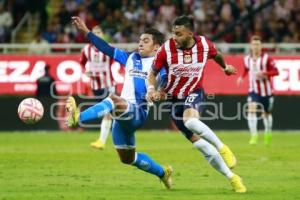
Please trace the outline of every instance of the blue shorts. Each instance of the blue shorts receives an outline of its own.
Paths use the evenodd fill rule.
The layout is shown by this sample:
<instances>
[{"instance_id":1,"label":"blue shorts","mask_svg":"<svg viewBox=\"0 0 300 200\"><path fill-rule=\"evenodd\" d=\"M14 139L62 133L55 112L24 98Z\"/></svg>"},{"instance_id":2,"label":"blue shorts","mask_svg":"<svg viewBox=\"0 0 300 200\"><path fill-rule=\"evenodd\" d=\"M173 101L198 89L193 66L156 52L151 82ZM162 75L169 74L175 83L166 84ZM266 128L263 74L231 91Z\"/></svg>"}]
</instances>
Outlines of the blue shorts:
<instances>
[{"instance_id":1,"label":"blue shorts","mask_svg":"<svg viewBox=\"0 0 300 200\"><path fill-rule=\"evenodd\" d=\"M253 92L250 92L248 95L248 97L247 101L250 102L255 102L261 105L262 105L263 108L265 112L270 113L272 111L274 102L274 97L272 96L261 96Z\"/></svg>"},{"instance_id":2,"label":"blue shorts","mask_svg":"<svg viewBox=\"0 0 300 200\"><path fill-rule=\"evenodd\" d=\"M122 115L115 118L114 117L112 128L112 134L113 142L115 146L115 148L120 149L130 149L135 148L135 131L142 126L145 121L146 121L148 113L148 110L143 107L136 104L129 103L127 111L122 114Z\"/></svg>"},{"instance_id":3,"label":"blue shorts","mask_svg":"<svg viewBox=\"0 0 300 200\"><path fill-rule=\"evenodd\" d=\"M193 134L190 130L185 127L183 120L183 113L186 109L193 108L197 110L201 113L204 109L205 98L205 94L203 89L199 89L193 92L183 99L173 99L171 100L172 104L171 113L172 120L173 120L177 128L184 134L187 139L191 138Z\"/></svg>"},{"instance_id":4,"label":"blue shorts","mask_svg":"<svg viewBox=\"0 0 300 200\"><path fill-rule=\"evenodd\" d=\"M93 90L93 92L94 96L98 99L96 100L102 101L107 97L108 97L110 93L114 93L115 91L114 92L115 88L114 87L110 87L108 88L104 88L97 90Z\"/></svg>"}]
</instances>

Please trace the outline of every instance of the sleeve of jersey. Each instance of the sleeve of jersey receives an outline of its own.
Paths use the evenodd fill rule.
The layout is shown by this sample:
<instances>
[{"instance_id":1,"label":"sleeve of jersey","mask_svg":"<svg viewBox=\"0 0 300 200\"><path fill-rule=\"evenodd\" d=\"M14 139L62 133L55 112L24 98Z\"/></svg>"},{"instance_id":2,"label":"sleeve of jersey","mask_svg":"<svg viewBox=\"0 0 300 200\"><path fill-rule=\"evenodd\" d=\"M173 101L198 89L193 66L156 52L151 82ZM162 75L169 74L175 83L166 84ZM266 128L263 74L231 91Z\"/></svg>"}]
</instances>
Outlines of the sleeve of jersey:
<instances>
[{"instance_id":1,"label":"sleeve of jersey","mask_svg":"<svg viewBox=\"0 0 300 200\"><path fill-rule=\"evenodd\" d=\"M270 77L275 76L279 74L279 72L277 68L273 59L269 57L267 61L267 70L266 75Z\"/></svg>"},{"instance_id":2,"label":"sleeve of jersey","mask_svg":"<svg viewBox=\"0 0 300 200\"><path fill-rule=\"evenodd\" d=\"M243 68L243 72L242 76L243 78L248 74L249 70L248 65L248 61L249 57L247 55L245 58L244 56L244 60L243 65L244 63Z\"/></svg>"},{"instance_id":3,"label":"sleeve of jersey","mask_svg":"<svg viewBox=\"0 0 300 200\"><path fill-rule=\"evenodd\" d=\"M166 52L164 46L161 46L161 47L158 51L153 62L152 69L153 71L157 73L165 66L167 66L167 63L166 58L167 60Z\"/></svg>"},{"instance_id":4,"label":"sleeve of jersey","mask_svg":"<svg viewBox=\"0 0 300 200\"><path fill-rule=\"evenodd\" d=\"M208 45L209 50L208 53L208 58L214 58L217 54L217 48L216 48L214 43L210 40L207 38L205 38Z\"/></svg>"},{"instance_id":5,"label":"sleeve of jersey","mask_svg":"<svg viewBox=\"0 0 300 200\"><path fill-rule=\"evenodd\" d=\"M167 77L166 70L165 68L161 68L160 73L159 71L159 76L157 76L157 80L158 88L165 88L165 87L167 84Z\"/></svg>"},{"instance_id":6,"label":"sleeve of jersey","mask_svg":"<svg viewBox=\"0 0 300 200\"><path fill-rule=\"evenodd\" d=\"M114 57L113 57L115 61L119 62L121 65L126 66L126 63L128 58L130 54L130 52L127 52L123 50L116 48L115 47Z\"/></svg>"},{"instance_id":7,"label":"sleeve of jersey","mask_svg":"<svg viewBox=\"0 0 300 200\"><path fill-rule=\"evenodd\" d=\"M112 58L123 65L125 65L128 57L128 53L125 51L115 48L111 46L105 41L99 37L97 37L94 33L90 32L87 35L87 37L92 44L99 50L105 54Z\"/></svg>"},{"instance_id":8,"label":"sleeve of jersey","mask_svg":"<svg viewBox=\"0 0 300 200\"><path fill-rule=\"evenodd\" d=\"M82 49L81 53L80 60L79 59L80 64L84 67L87 61L87 58L85 54L85 50L87 46L86 46Z\"/></svg>"}]
</instances>

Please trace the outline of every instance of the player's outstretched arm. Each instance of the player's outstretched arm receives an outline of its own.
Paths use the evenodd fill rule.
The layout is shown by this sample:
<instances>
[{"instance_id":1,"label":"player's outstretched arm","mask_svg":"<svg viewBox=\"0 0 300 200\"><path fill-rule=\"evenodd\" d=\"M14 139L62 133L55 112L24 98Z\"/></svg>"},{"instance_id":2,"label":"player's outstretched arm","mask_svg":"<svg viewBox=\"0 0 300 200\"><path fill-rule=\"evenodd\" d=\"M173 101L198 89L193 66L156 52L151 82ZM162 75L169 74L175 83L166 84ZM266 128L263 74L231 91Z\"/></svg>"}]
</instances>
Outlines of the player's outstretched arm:
<instances>
[{"instance_id":1,"label":"player's outstretched arm","mask_svg":"<svg viewBox=\"0 0 300 200\"><path fill-rule=\"evenodd\" d=\"M237 71L236 68L231 65L228 65L226 64L224 59L221 53L218 51L215 57L213 58L215 62L219 64L220 66L224 71L226 75L229 75L236 74Z\"/></svg>"},{"instance_id":2,"label":"player's outstretched arm","mask_svg":"<svg viewBox=\"0 0 300 200\"><path fill-rule=\"evenodd\" d=\"M72 19L72 24L73 24L81 31L85 34L88 39L97 49L115 60L123 65L125 65L128 58L129 53L125 51L121 50L111 46L105 41L101 38L97 36L89 30L83 20L77 16L74 16L70 19Z\"/></svg>"}]
</instances>

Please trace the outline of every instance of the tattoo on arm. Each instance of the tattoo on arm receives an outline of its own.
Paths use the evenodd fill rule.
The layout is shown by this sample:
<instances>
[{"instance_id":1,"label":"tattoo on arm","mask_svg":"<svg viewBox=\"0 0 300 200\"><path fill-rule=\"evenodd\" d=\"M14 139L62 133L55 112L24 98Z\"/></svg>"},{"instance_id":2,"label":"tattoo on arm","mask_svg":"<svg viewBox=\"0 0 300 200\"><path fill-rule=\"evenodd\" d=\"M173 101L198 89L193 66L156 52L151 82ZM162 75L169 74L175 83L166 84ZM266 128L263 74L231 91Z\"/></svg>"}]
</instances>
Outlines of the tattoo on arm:
<instances>
[{"instance_id":1,"label":"tattoo on arm","mask_svg":"<svg viewBox=\"0 0 300 200\"><path fill-rule=\"evenodd\" d=\"M213 58L216 63L218 63L224 70L226 67L226 65L223 57L221 53L219 51L216 56Z\"/></svg>"}]
</instances>

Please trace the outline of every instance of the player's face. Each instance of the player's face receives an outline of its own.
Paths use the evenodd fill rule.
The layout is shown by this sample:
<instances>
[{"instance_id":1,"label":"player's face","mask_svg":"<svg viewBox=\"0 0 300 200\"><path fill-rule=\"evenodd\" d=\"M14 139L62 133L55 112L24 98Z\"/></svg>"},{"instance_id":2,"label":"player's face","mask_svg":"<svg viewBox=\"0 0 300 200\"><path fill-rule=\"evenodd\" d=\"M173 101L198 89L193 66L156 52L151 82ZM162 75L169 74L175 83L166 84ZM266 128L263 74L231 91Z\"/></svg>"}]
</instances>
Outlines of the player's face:
<instances>
[{"instance_id":1,"label":"player's face","mask_svg":"<svg viewBox=\"0 0 300 200\"><path fill-rule=\"evenodd\" d=\"M258 57L261 53L262 47L261 41L259 40L252 40L250 46L251 50L254 55L258 55Z\"/></svg>"},{"instance_id":2,"label":"player's face","mask_svg":"<svg viewBox=\"0 0 300 200\"><path fill-rule=\"evenodd\" d=\"M159 47L159 45L154 43L153 38L154 37L150 34L142 34L140 37L138 48L138 51L141 56L145 57L150 56L154 56Z\"/></svg>"},{"instance_id":3,"label":"player's face","mask_svg":"<svg viewBox=\"0 0 300 200\"><path fill-rule=\"evenodd\" d=\"M175 41L176 48L178 48L183 49L188 48L188 44L190 43L190 40L193 40L193 32L189 30L189 29L182 25L180 26L173 26L172 33L173 36L172 36Z\"/></svg>"},{"instance_id":4,"label":"player's face","mask_svg":"<svg viewBox=\"0 0 300 200\"><path fill-rule=\"evenodd\" d=\"M92 31L95 35L101 38L103 37L103 34L102 30L98 28L94 28Z\"/></svg>"}]
</instances>

